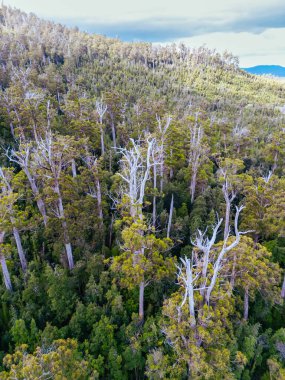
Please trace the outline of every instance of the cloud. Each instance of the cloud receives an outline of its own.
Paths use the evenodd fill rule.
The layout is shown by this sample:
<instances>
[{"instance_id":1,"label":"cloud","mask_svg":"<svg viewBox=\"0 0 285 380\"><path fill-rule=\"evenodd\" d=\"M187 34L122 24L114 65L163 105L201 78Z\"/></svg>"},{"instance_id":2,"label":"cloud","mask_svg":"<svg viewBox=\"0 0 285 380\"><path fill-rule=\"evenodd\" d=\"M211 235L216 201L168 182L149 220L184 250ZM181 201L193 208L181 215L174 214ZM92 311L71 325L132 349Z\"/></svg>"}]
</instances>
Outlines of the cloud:
<instances>
[{"instance_id":1,"label":"cloud","mask_svg":"<svg viewBox=\"0 0 285 380\"><path fill-rule=\"evenodd\" d=\"M184 42L187 46L195 48L203 45L221 52L228 50L240 58L240 67L247 67L262 64L270 65L275 64L285 66L285 57L284 53L285 49L285 28L280 28L278 29L268 29L259 34L255 34L247 32L236 33L232 32L228 33L222 32L213 33L191 37L190 38L178 39L174 42Z\"/></svg>"},{"instance_id":2,"label":"cloud","mask_svg":"<svg viewBox=\"0 0 285 380\"><path fill-rule=\"evenodd\" d=\"M225 17L224 13L219 14L205 15L200 17L178 15L174 17L164 16L141 18L137 16L132 17L127 17L123 20L118 20L110 18L96 18L89 17L83 18L57 19L68 25L76 25L81 29L93 33L98 33L113 37L118 37L126 41L141 40L154 42L161 41L168 41L180 38L191 37L210 33L225 32L239 32L261 33L270 28L280 28L285 27L285 8L273 7L269 8L264 7L253 12L233 12L228 11L228 17Z\"/></svg>"}]
</instances>

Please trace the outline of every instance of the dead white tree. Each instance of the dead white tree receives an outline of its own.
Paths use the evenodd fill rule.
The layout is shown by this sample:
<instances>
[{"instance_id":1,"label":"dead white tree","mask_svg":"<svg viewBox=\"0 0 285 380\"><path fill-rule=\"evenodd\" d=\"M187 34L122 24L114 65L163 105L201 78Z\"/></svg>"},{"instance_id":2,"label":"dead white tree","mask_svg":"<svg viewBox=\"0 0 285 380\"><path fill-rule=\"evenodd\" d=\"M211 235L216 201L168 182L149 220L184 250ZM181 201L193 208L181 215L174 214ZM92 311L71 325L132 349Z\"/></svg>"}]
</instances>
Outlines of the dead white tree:
<instances>
[{"instance_id":1,"label":"dead white tree","mask_svg":"<svg viewBox=\"0 0 285 380\"><path fill-rule=\"evenodd\" d=\"M165 163L165 147L166 135L170 125L172 119L170 116L166 117L164 124L162 122L161 118L157 115L156 117L158 125L158 136L157 140L158 158L160 170L160 192L164 191L163 190L164 181Z\"/></svg>"},{"instance_id":2,"label":"dead white tree","mask_svg":"<svg viewBox=\"0 0 285 380\"><path fill-rule=\"evenodd\" d=\"M131 139L131 148L119 148L118 150L122 155L120 162L121 170L118 174L122 179L125 185L121 192L120 196L127 196L129 201L130 213L131 217L135 220L139 219L141 222L143 219L143 214L142 210L145 193L146 184L149 179L151 170L153 163L151 162L152 154L155 144L155 138L147 138L146 143L146 147L144 147L139 143ZM147 284L143 278L139 285L139 316L142 321L144 318L144 291ZM138 251L134 252L135 255L144 255L144 247L142 246ZM139 232L143 237L144 230Z\"/></svg>"},{"instance_id":3,"label":"dead white tree","mask_svg":"<svg viewBox=\"0 0 285 380\"><path fill-rule=\"evenodd\" d=\"M99 166L98 160L95 156L90 154L87 149L87 153L86 155L83 159L87 167L94 177L94 182L90 182L88 185L88 190L87 195L88 195L97 200L98 212L99 219L101 220L101 228L103 225L103 216L102 197L101 186L99 176L98 166Z\"/></svg>"},{"instance_id":4,"label":"dead white tree","mask_svg":"<svg viewBox=\"0 0 285 380\"><path fill-rule=\"evenodd\" d=\"M63 202L63 197L61 191L60 182L64 169L69 166L71 161L74 157L74 153L71 140L65 136L53 135L51 131L47 131L44 138L39 138L33 153L33 164L36 170L41 170L43 178L46 178L52 182L52 189L56 196L55 208L52 210L54 215L61 221L62 231L63 229L64 244L68 262L69 269L73 269L74 264L71 241L70 240L65 214Z\"/></svg>"},{"instance_id":5,"label":"dead white tree","mask_svg":"<svg viewBox=\"0 0 285 380\"><path fill-rule=\"evenodd\" d=\"M167 233L167 238L171 237L170 236L170 234L172 223L173 212L174 204L174 195L172 194L170 206L169 216L168 220Z\"/></svg>"},{"instance_id":6,"label":"dead white tree","mask_svg":"<svg viewBox=\"0 0 285 380\"><path fill-rule=\"evenodd\" d=\"M38 179L36 174L32 167L31 158L32 145L30 144L20 143L19 148L17 151L12 148L11 152L7 151L6 154L10 161L15 163L19 165L26 175L30 185L36 202L40 213L43 219L44 225L47 226L48 219L46 209L46 207L39 189L38 183Z\"/></svg>"},{"instance_id":7,"label":"dead white tree","mask_svg":"<svg viewBox=\"0 0 285 380\"><path fill-rule=\"evenodd\" d=\"M191 241L192 245L198 249L202 254L201 258L200 258L202 270L201 273L203 280L203 284L200 290L201 295L204 296L206 290L207 278L208 268L210 260L210 256L212 248L216 241L219 229L222 223L223 219L221 217L216 223L213 227L213 230L211 238L208 238L207 233L207 229L203 232L198 229L195 239Z\"/></svg>"},{"instance_id":8,"label":"dead white tree","mask_svg":"<svg viewBox=\"0 0 285 380\"><path fill-rule=\"evenodd\" d=\"M196 326L195 306L194 293L195 287L195 283L199 276L196 273L193 279L193 260L186 257L184 259L180 257L181 263L182 261L182 266L177 266L178 271L177 276L178 281L179 285L185 289L184 296L183 300L179 308L182 308L187 300L188 298L188 304L190 316L190 324L192 328Z\"/></svg>"},{"instance_id":9,"label":"dead white tree","mask_svg":"<svg viewBox=\"0 0 285 380\"><path fill-rule=\"evenodd\" d=\"M248 320L249 312L249 291L248 287L246 287L244 293L244 313L243 317L246 322Z\"/></svg>"},{"instance_id":10,"label":"dead white tree","mask_svg":"<svg viewBox=\"0 0 285 380\"><path fill-rule=\"evenodd\" d=\"M13 191L11 183L11 179L9 177L4 171L2 167L0 167L0 176L2 188L2 195L8 200L6 205L7 209L7 215L10 220L11 226L12 226L13 234L15 240L20 261L23 272L26 272L27 268L27 262L22 243L19 230L16 223L16 219L14 214L13 205L15 201L13 197Z\"/></svg>"},{"instance_id":11,"label":"dead white tree","mask_svg":"<svg viewBox=\"0 0 285 380\"><path fill-rule=\"evenodd\" d=\"M101 101L96 101L96 110L99 117L100 132L101 144L101 152L103 156L105 152L104 137L103 119L104 115L108 108L106 104L105 104Z\"/></svg>"},{"instance_id":12,"label":"dead white tree","mask_svg":"<svg viewBox=\"0 0 285 380\"><path fill-rule=\"evenodd\" d=\"M152 221L154 227L156 223L156 193L155 193L157 189L157 166L155 163L153 166L153 188L154 192L153 199L153 204ZM153 162L156 162L155 156L156 156L155 152L157 151L154 149L152 151L152 158Z\"/></svg>"},{"instance_id":13,"label":"dead white tree","mask_svg":"<svg viewBox=\"0 0 285 380\"><path fill-rule=\"evenodd\" d=\"M238 155L240 152L241 144L243 139L249 135L249 129L245 127L242 126L242 123L241 118L239 118L232 132L233 142L234 140L237 150Z\"/></svg>"},{"instance_id":14,"label":"dead white tree","mask_svg":"<svg viewBox=\"0 0 285 380\"><path fill-rule=\"evenodd\" d=\"M196 118L194 126L190 126L190 147L188 163L189 163L191 169L190 192L191 199L191 203L193 203L195 196L196 187L198 170L200 166L201 162L201 158L203 157L204 151L202 144L203 130L202 126L198 124L198 113L196 113Z\"/></svg>"},{"instance_id":15,"label":"dead white tree","mask_svg":"<svg viewBox=\"0 0 285 380\"><path fill-rule=\"evenodd\" d=\"M270 169L268 173L268 174L262 177L262 178L266 184L268 184L273 174L273 173Z\"/></svg>"},{"instance_id":16,"label":"dead white tree","mask_svg":"<svg viewBox=\"0 0 285 380\"><path fill-rule=\"evenodd\" d=\"M225 220L224 233L224 238L225 240L229 233L230 223L230 216L231 206L233 201L236 197L237 196L237 192L232 185L226 173L222 169L222 172L225 178L225 180L222 187L222 190L226 204Z\"/></svg>"},{"instance_id":17,"label":"dead white tree","mask_svg":"<svg viewBox=\"0 0 285 380\"><path fill-rule=\"evenodd\" d=\"M222 261L227 253L229 252L239 244L241 235L248 233L250 231L247 231L243 232L239 231L238 226L239 217L240 213L244 207L245 206L239 206L241 207L236 207L236 212L234 224L235 238L233 242L228 245L229 233L228 234L226 238L227 239L224 239L223 245L218 254L213 266L214 271L211 279L210 284L207 289L206 296L206 301L208 305L210 301L211 294L216 284L217 278L222 266Z\"/></svg>"},{"instance_id":18,"label":"dead white tree","mask_svg":"<svg viewBox=\"0 0 285 380\"><path fill-rule=\"evenodd\" d=\"M77 176L77 171L75 159L72 159L71 162L71 166L72 174L73 178L76 178Z\"/></svg>"},{"instance_id":19,"label":"dead white tree","mask_svg":"<svg viewBox=\"0 0 285 380\"><path fill-rule=\"evenodd\" d=\"M154 227L156 223L156 217L157 217L156 213L156 209L157 189L157 171L159 163L159 158L161 150L161 147L155 141L155 143L152 150L152 165L153 185L153 189L154 193L153 198L153 202L152 207L153 205L152 216L152 221Z\"/></svg>"},{"instance_id":20,"label":"dead white tree","mask_svg":"<svg viewBox=\"0 0 285 380\"><path fill-rule=\"evenodd\" d=\"M0 260L3 277L5 286L7 290L12 291L12 285L10 276L6 261L3 251L2 247L3 247L5 232L0 232Z\"/></svg>"},{"instance_id":21,"label":"dead white tree","mask_svg":"<svg viewBox=\"0 0 285 380\"><path fill-rule=\"evenodd\" d=\"M227 160L227 159L219 164L218 176L222 183L222 190L226 206L224 224L224 239L226 239L229 233L230 225L230 217L231 209L233 202L237 195L242 185L242 179L237 176L238 169L240 165L240 170L243 166L243 163L238 160L234 161L235 160Z\"/></svg>"},{"instance_id":22,"label":"dead white tree","mask_svg":"<svg viewBox=\"0 0 285 380\"><path fill-rule=\"evenodd\" d=\"M45 93L43 91L35 90L30 90L32 89L25 91L24 96L24 100L27 104L27 110L29 110L29 113L33 130L33 136L36 141L38 139L39 131L38 110L41 103L43 103L45 97ZM47 116L49 113L49 103L48 101L47 108L48 109Z\"/></svg>"},{"instance_id":23,"label":"dead white tree","mask_svg":"<svg viewBox=\"0 0 285 380\"><path fill-rule=\"evenodd\" d=\"M121 171L117 174L123 179L125 185L124 189L121 189L122 195L127 195L130 206L130 214L134 219L138 218L142 220L143 216L142 211L143 202L145 194L145 187L150 175L151 168L154 164L151 162L152 154L155 143L155 138L148 138L146 141L146 153L144 153L144 148L132 139L130 139L131 145L131 149L123 148L117 148L118 152L123 156L120 160Z\"/></svg>"},{"instance_id":24,"label":"dead white tree","mask_svg":"<svg viewBox=\"0 0 285 380\"><path fill-rule=\"evenodd\" d=\"M193 328L197 324L196 313L199 306L200 308L202 304L196 305L195 300L194 292L199 291L202 297L202 301L203 305L209 305L211 302L211 298L213 290L216 286L219 275L223 266L223 262L228 253L232 250L239 244L241 235L248 233L250 231L241 232L238 228L238 224L240 212L243 210L244 206L236 207L234 227L234 239L229 241L230 235L229 233L220 246L215 246L219 229L222 223L223 219L219 219L213 228L212 236L208 239L205 232L198 231L196 237L192 243L194 247L191 258L187 258L181 259L182 266L177 266L178 270L177 277L179 285L184 289L184 295L183 300L179 308L183 307L187 299L188 302L191 325Z\"/></svg>"}]
</instances>

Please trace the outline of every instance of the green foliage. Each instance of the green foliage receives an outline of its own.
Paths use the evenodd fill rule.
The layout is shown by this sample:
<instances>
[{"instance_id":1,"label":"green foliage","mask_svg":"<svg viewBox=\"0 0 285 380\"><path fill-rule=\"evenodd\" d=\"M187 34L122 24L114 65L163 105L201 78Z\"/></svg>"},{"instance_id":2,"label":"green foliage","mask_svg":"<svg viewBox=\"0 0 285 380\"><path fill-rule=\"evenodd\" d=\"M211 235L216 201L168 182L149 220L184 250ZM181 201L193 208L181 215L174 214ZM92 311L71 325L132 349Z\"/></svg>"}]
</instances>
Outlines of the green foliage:
<instances>
[{"instance_id":1,"label":"green foliage","mask_svg":"<svg viewBox=\"0 0 285 380\"><path fill-rule=\"evenodd\" d=\"M160 379L241 379L285 379L284 291L280 297L285 264L285 172L284 168L285 136L284 130L285 118L280 109L284 102L284 84L272 78L257 78L239 69L237 60L229 53L220 54L203 47L195 50L183 46L154 47L147 43L128 43L67 28L2 5L0 9L0 144L1 148L0 227L0 379L7 379ZM195 283L193 316L188 302L184 301L186 286L178 275L180 258L191 260ZM206 301L205 290L213 277L219 252L234 241L234 236L226 237L226 217L230 235L243 230L237 245L222 258L210 300ZM208 256L205 247L209 242L219 218L223 218ZM245 206L235 227L234 210L240 205ZM124 149L131 154L129 166L121 155ZM153 144L147 171L147 150L150 140ZM145 181L142 197L135 197L141 189L140 174ZM202 247L193 247L196 236L201 237ZM140 164L135 168L136 152L140 155ZM200 275L208 259L207 274ZM98 102L107 109L100 115ZM187 275L184 267L180 275ZM70 266L70 255L75 263Z\"/></svg>"}]
</instances>

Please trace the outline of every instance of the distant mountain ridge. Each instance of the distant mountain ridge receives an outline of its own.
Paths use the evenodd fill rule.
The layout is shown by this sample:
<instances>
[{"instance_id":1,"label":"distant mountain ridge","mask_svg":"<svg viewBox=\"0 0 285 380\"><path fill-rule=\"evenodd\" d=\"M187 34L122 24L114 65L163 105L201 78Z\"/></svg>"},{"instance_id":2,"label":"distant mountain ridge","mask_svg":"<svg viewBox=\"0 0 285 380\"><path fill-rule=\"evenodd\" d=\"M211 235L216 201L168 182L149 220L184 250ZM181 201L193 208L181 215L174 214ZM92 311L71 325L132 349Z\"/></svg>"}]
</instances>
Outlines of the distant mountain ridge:
<instances>
[{"instance_id":1,"label":"distant mountain ridge","mask_svg":"<svg viewBox=\"0 0 285 380\"><path fill-rule=\"evenodd\" d=\"M243 68L241 69L249 73L257 75L271 75L279 77L285 77L285 67L278 65L258 65L256 66L247 68Z\"/></svg>"}]
</instances>

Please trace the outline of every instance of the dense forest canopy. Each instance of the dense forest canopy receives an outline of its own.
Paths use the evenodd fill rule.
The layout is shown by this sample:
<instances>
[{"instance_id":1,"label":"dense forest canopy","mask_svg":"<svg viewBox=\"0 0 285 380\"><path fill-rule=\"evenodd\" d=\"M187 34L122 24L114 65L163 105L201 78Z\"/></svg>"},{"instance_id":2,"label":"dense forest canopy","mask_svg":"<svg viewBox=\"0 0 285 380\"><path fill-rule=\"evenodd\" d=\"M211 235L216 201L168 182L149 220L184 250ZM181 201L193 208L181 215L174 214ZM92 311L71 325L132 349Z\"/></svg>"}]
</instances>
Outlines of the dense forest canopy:
<instances>
[{"instance_id":1,"label":"dense forest canopy","mask_svg":"<svg viewBox=\"0 0 285 380\"><path fill-rule=\"evenodd\" d=\"M237 58L227 52L222 55L206 48L192 49L184 45L154 46L148 43L128 43L98 35L92 35L59 25L2 5L0 9L0 183L0 379L262 379L285 379L285 276L285 143L284 84L271 78L258 78L239 69Z\"/></svg>"}]
</instances>

